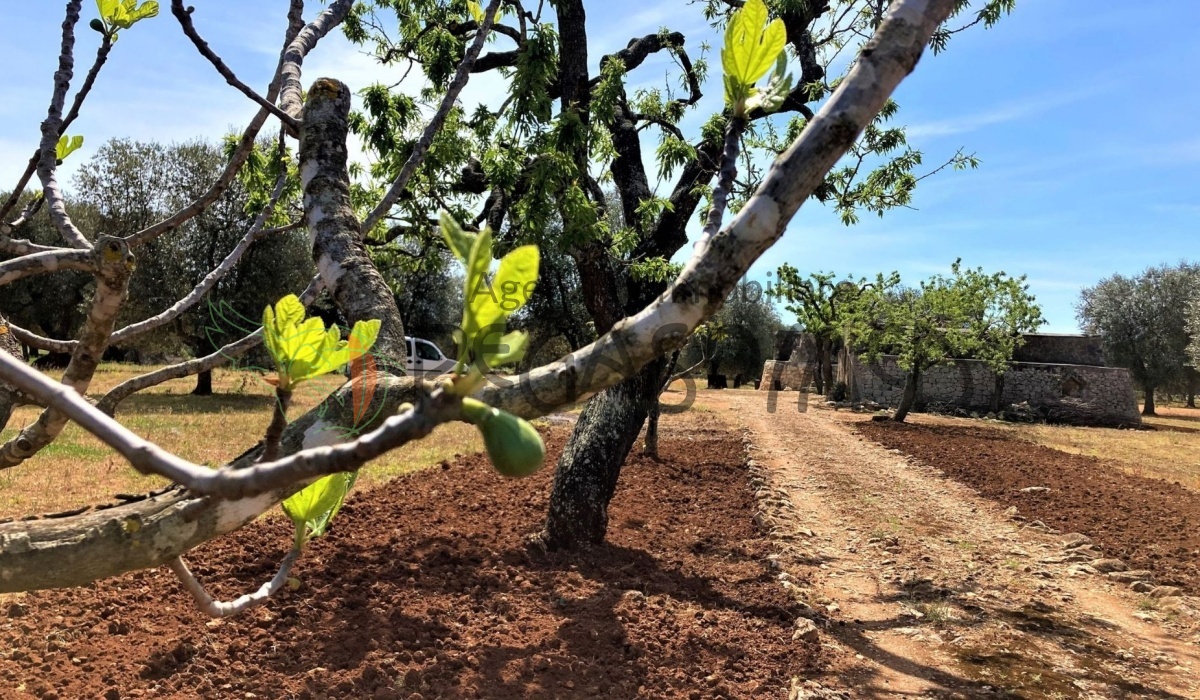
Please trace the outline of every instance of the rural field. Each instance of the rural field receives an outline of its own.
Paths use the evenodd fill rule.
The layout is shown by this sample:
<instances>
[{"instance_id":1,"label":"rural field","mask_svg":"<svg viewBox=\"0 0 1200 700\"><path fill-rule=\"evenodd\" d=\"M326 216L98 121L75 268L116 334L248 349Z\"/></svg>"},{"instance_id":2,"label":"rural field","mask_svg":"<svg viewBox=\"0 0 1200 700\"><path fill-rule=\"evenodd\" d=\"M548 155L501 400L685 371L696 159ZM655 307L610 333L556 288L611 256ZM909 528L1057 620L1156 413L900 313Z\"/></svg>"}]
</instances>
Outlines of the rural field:
<instances>
[{"instance_id":1,"label":"rural field","mask_svg":"<svg viewBox=\"0 0 1200 700\"><path fill-rule=\"evenodd\" d=\"M881 423L855 412L790 406L767 412L764 392L701 390L691 411L663 417L660 460L630 456L611 513L608 546L580 553L547 553L527 541L544 516L550 474L515 483L494 474L472 437L445 425L425 453L403 453L369 469L331 532L293 572L301 585L242 617L206 622L165 570L138 572L73 590L7 596L0 677L20 697L548 697L814 697L853 688L852 696L1198 697L1200 623L1193 597L1200 588L1199 464L1158 464L1162 441L1193 455L1200 435L1188 430L1189 410L1174 409L1147 431L1026 426L919 415L906 424ZM127 409L132 424L170 438L181 454L227 459L208 438L239 420L238 403L267 400L258 377L230 371L218 375L217 384L240 392L212 399L220 409L197 410L203 399L171 395L169 386ZM287 520L278 512L192 553L192 568L222 594L265 576L287 542ZM61 509L138 484L128 467L91 458L82 450L72 458L77 475L89 474L95 493L46 495L46 508ZM551 458L563 447L574 413L540 424ZM1109 575L1088 567L1115 558L1127 564ZM683 395L678 385L663 398L671 404ZM127 369L109 366L101 376L118 377Z\"/></svg>"},{"instance_id":2,"label":"rural field","mask_svg":"<svg viewBox=\"0 0 1200 700\"><path fill-rule=\"evenodd\" d=\"M0 3L0 64L8 67L0 113L0 700L699 700L1200 699L1200 266L1195 243L1200 177L1197 0L1125 4L1043 0L236 0L45 0Z\"/></svg>"}]
</instances>

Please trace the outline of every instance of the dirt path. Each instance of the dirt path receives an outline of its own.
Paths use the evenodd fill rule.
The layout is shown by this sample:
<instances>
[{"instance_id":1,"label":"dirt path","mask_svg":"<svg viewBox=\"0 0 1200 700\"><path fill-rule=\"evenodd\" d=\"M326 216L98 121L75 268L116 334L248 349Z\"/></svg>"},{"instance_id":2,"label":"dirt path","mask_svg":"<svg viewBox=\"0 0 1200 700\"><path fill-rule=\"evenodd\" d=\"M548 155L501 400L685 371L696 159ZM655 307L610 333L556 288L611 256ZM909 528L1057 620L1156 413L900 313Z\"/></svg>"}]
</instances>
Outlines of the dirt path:
<instances>
[{"instance_id":1,"label":"dirt path","mask_svg":"<svg viewBox=\"0 0 1200 700\"><path fill-rule=\"evenodd\" d=\"M701 404L748 431L750 457L765 468L769 486L758 494L779 545L781 576L797 597L812 606L824 642L834 648L835 666L819 685L850 690L853 697L1200 697L1200 657L1195 640L1186 641L1147 618L1134 595L1094 576L1073 577L1064 556L1064 538L1021 527L991 502L928 467L912 464L898 453L858 438L828 410L797 412L793 404L769 412L763 394L727 391L722 397L702 396ZM812 682L793 697L816 697L830 694Z\"/></svg>"}]
</instances>

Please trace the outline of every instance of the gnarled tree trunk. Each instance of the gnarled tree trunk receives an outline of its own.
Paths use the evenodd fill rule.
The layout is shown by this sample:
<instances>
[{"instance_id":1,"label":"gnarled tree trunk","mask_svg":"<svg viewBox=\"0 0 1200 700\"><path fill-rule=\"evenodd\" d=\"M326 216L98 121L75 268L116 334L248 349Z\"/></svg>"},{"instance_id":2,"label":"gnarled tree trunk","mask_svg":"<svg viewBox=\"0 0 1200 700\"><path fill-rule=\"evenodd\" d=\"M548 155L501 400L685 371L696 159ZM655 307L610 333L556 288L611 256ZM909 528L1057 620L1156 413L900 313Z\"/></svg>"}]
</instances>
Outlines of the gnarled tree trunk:
<instances>
[{"instance_id":1,"label":"gnarled tree trunk","mask_svg":"<svg viewBox=\"0 0 1200 700\"><path fill-rule=\"evenodd\" d=\"M538 537L550 549L572 548L603 543L608 523L607 507L614 494L622 465L632 447L651 408L657 401L667 360L660 358L651 362L635 375L593 397L586 405L557 465L545 527Z\"/></svg>"}]
</instances>

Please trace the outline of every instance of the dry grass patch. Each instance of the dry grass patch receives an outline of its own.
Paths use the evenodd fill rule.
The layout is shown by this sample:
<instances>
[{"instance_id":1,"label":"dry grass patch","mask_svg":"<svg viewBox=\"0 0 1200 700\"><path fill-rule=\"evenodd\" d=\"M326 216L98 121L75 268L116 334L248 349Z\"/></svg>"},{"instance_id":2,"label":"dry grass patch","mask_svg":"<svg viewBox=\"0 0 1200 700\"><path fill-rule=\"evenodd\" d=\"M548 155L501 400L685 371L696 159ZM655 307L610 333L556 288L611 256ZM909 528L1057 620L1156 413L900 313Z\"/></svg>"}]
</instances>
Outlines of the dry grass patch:
<instances>
[{"instance_id":1,"label":"dry grass patch","mask_svg":"<svg viewBox=\"0 0 1200 700\"><path fill-rule=\"evenodd\" d=\"M195 378L171 381L129 398L118 408L117 418L132 431L193 462L215 466L227 462L258 441L269 420L273 389L255 371L217 370L213 378L214 395L206 397L191 396ZM136 493L166 484L164 479L140 475L109 448L74 424L70 424L59 439L25 464L0 473L0 518L65 510L110 499L115 493ZM455 422L440 427L428 438L389 453L366 468L358 484L368 486L441 461L482 450L482 442L473 426ZM332 374L300 385L293 399L291 415L297 416L313 407L342 381ZM125 379L155 368L107 363L98 370L91 393L98 396ZM6 440L36 419L40 409L28 406L17 409L0 439Z\"/></svg>"}]
</instances>

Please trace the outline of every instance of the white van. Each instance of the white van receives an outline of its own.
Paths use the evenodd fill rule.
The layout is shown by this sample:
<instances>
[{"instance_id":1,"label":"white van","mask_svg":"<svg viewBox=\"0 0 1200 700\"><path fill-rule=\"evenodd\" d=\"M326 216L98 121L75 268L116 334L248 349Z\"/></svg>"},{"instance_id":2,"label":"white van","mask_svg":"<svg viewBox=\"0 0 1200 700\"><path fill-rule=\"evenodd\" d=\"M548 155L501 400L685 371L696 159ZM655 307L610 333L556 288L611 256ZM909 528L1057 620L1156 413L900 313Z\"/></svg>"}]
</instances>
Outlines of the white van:
<instances>
[{"instance_id":1,"label":"white van","mask_svg":"<svg viewBox=\"0 0 1200 700\"><path fill-rule=\"evenodd\" d=\"M448 372L455 366L455 361L446 357L439 347L427 340L406 336L407 346L406 368L409 374L415 376L438 375Z\"/></svg>"}]
</instances>

